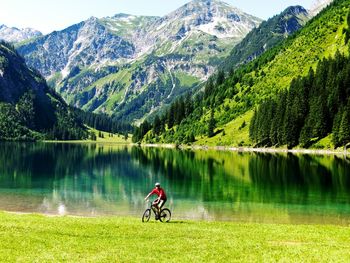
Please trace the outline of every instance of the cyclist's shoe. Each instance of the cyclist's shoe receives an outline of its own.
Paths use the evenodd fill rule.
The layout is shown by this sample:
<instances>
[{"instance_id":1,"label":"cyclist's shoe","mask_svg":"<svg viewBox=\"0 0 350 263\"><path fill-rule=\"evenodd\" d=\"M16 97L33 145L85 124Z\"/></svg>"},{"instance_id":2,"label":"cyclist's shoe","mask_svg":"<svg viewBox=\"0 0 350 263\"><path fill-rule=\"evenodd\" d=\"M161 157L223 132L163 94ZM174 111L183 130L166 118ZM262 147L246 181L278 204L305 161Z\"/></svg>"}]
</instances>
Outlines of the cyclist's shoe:
<instances>
[{"instance_id":1,"label":"cyclist's shoe","mask_svg":"<svg viewBox=\"0 0 350 263\"><path fill-rule=\"evenodd\" d=\"M155 217L155 220L159 220L160 218L157 214Z\"/></svg>"}]
</instances>

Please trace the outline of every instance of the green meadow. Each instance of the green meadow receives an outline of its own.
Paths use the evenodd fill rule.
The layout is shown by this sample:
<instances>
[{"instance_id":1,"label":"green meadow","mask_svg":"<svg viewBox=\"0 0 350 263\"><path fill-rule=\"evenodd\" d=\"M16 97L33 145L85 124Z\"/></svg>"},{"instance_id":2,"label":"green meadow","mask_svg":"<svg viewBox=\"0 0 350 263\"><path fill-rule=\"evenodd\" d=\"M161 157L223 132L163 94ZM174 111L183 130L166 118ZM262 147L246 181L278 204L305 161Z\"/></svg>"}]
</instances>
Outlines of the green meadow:
<instances>
[{"instance_id":1,"label":"green meadow","mask_svg":"<svg viewBox=\"0 0 350 263\"><path fill-rule=\"evenodd\" d=\"M153 220L143 224L139 218L119 217L86 218L76 217L51 217L40 215L27 215L0 213L0 261L10 262L152 262L277 262L348 262L350 258L350 228L346 226L326 225L257 224L253 223L219 222L191 221L174 220L169 223L161 223Z\"/></svg>"}]
</instances>

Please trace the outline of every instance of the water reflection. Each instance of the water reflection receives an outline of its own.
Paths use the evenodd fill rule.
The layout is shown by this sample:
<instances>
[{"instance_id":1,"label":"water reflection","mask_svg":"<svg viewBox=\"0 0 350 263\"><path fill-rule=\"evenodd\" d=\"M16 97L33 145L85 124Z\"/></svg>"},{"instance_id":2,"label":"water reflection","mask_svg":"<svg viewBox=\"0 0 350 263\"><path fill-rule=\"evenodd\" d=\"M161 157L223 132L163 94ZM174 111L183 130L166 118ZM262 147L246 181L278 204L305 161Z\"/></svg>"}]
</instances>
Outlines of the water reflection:
<instances>
[{"instance_id":1,"label":"water reflection","mask_svg":"<svg viewBox=\"0 0 350 263\"><path fill-rule=\"evenodd\" d=\"M294 155L205 151L183 151L168 149L146 148L88 144L40 144L0 143L0 209L4 210L61 214L96 215L140 215L145 205L143 198L156 181L161 181L169 196L168 204L177 218L185 218L269 222L322 223L350 223L350 162L344 158L331 156Z\"/></svg>"}]
</instances>

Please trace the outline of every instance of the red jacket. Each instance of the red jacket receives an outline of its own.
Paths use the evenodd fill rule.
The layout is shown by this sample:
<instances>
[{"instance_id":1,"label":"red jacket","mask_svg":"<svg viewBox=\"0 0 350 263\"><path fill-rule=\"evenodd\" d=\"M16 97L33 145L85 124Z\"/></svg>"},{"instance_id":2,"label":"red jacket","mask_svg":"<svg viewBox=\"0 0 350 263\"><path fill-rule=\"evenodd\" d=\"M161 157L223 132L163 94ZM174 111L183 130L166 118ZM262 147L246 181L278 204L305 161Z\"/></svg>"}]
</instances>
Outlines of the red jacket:
<instances>
[{"instance_id":1,"label":"red jacket","mask_svg":"<svg viewBox=\"0 0 350 263\"><path fill-rule=\"evenodd\" d=\"M155 188L151 191L150 195L156 194L161 200L166 200L167 198L165 192L162 188L159 188L159 191L158 189L157 187Z\"/></svg>"}]
</instances>

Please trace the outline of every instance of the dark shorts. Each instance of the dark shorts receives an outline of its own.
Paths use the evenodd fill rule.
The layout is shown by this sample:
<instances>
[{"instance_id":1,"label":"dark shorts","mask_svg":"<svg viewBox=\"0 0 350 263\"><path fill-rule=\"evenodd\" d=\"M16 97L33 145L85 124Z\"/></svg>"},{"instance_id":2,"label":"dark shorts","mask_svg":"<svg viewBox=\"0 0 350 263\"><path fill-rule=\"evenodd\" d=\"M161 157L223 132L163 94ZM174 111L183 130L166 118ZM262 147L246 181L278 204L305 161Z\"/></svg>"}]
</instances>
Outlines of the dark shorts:
<instances>
[{"instance_id":1,"label":"dark shorts","mask_svg":"<svg viewBox=\"0 0 350 263\"><path fill-rule=\"evenodd\" d=\"M153 205L157 205L159 208L160 209L163 207L167 200L168 199L162 199L158 200L155 200L153 203Z\"/></svg>"}]
</instances>

